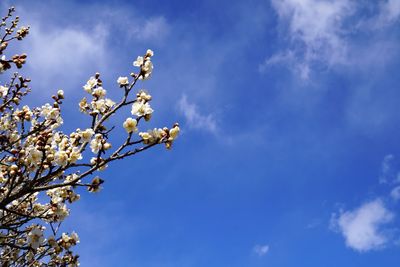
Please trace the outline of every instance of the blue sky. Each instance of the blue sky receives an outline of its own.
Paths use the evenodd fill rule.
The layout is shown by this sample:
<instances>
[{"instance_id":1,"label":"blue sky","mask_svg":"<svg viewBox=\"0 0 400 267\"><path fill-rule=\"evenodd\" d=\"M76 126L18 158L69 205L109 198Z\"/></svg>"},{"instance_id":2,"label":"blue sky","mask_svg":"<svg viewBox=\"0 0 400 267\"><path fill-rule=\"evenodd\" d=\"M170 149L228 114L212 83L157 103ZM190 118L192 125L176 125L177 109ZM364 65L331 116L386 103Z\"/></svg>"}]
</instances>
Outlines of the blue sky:
<instances>
[{"instance_id":1,"label":"blue sky","mask_svg":"<svg viewBox=\"0 0 400 267\"><path fill-rule=\"evenodd\" d=\"M64 129L68 131L85 125L85 118L78 113L77 102L85 95L81 87L94 72L101 71L106 88L115 99L120 96L115 80L132 72L132 61L148 48L153 48L155 69L151 80L141 83L138 88L146 88L153 96L154 115L152 121L141 126L143 130L180 122L182 133L171 152L160 147L113 165L101 175L106 181L100 194L82 193L81 201L73 206L64 230L76 230L82 240L76 251L81 253L81 266L197 267L340 266L397 266L400 259L400 222L399 218L400 184L400 94L398 70L400 66L400 0L367 1L331 0L211 1L111 1L8 1L3 7L14 3L23 23L31 25L31 35L14 50L28 52L29 60L23 73L31 77L33 90L27 101L37 105L43 104L60 87L65 90ZM129 113L112 118L115 125L120 126ZM115 138L124 138L122 129Z\"/></svg>"}]
</instances>

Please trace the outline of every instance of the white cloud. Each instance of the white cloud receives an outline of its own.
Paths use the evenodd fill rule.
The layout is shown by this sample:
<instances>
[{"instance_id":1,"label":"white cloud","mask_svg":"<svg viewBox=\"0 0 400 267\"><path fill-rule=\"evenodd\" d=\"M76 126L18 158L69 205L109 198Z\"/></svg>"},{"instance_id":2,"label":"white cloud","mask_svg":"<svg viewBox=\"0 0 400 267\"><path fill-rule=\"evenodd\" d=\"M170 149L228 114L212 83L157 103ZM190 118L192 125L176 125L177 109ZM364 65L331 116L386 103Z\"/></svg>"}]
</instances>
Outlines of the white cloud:
<instances>
[{"instance_id":1,"label":"white cloud","mask_svg":"<svg viewBox=\"0 0 400 267\"><path fill-rule=\"evenodd\" d=\"M284 36L289 38L288 47L271 56L260 66L260 70L264 70L274 64L284 64L292 71L303 79L308 79L311 71L320 65L323 69L343 65L363 67L370 66L375 64L365 64L365 61L371 59L378 63L383 60L390 51L383 53L380 45L377 58L370 50L376 48L375 43L382 43L381 38L370 38L367 43L358 44L354 36L365 33L371 35L374 31L383 30L384 26L391 25L399 20L400 14L400 1L396 0L381 1L377 3L367 3L363 1L339 0L271 0L272 6L278 15L279 20L284 29ZM362 56L358 55L364 50L368 51ZM393 58L389 56L388 60Z\"/></svg>"},{"instance_id":2,"label":"white cloud","mask_svg":"<svg viewBox=\"0 0 400 267\"><path fill-rule=\"evenodd\" d=\"M78 87L76 82L84 83L86 79L97 71L102 71L107 64L108 47L106 43L108 36L108 30L100 24L94 24L89 30L75 25L67 26L62 26L37 18L37 13L30 15L28 11L21 8L19 12L24 21L31 26L30 34L21 44L22 50L28 54L28 59L23 73L27 73L32 80L32 84L36 93L45 92L52 92L60 88L81 88L80 83Z\"/></svg>"},{"instance_id":3,"label":"white cloud","mask_svg":"<svg viewBox=\"0 0 400 267\"><path fill-rule=\"evenodd\" d=\"M334 213L331 220L331 226L343 235L347 246L359 252L364 252L381 248L385 246L389 241L389 237L384 233L383 226L392 221L395 215L388 210L387 210L384 204L380 199L376 199L376 200L366 203L355 210L343 212L338 216Z\"/></svg>"},{"instance_id":4,"label":"white cloud","mask_svg":"<svg viewBox=\"0 0 400 267\"><path fill-rule=\"evenodd\" d=\"M110 28L109 31L119 35L120 34L123 36L125 41L142 41L148 43L161 41L169 34L171 26L170 25L165 17L161 15L157 15L152 17L148 17L134 9L121 7L117 8L111 7L105 11L102 7L98 11L103 19L107 21L107 26Z\"/></svg>"},{"instance_id":5,"label":"white cloud","mask_svg":"<svg viewBox=\"0 0 400 267\"><path fill-rule=\"evenodd\" d=\"M50 31L45 31L40 28L40 26L37 26L32 29L32 33L26 45L30 58L35 64L35 66L39 66L40 71L54 73L56 66L60 66L59 71L79 72L81 68L93 62L95 58L102 60L105 52L105 45L104 45L106 34L99 27L93 32L86 32L78 30L65 28L66 29L54 29Z\"/></svg>"},{"instance_id":6,"label":"white cloud","mask_svg":"<svg viewBox=\"0 0 400 267\"><path fill-rule=\"evenodd\" d=\"M217 131L217 124L215 119L212 114L209 114L205 115L200 113L197 105L193 103L189 103L186 95L183 95L180 100L178 104L179 106L179 111L183 114L186 119L188 125L192 128L205 130L212 133L216 133Z\"/></svg>"},{"instance_id":7,"label":"white cloud","mask_svg":"<svg viewBox=\"0 0 400 267\"><path fill-rule=\"evenodd\" d=\"M347 15L351 13L351 6L349 0L328 1L308 0L284 0L282 1L272 0L272 4L281 19L289 20L289 29L292 39L298 39L303 41L308 46L317 48L325 43L331 47L335 47L342 42L339 35L341 30L340 27L343 20Z\"/></svg>"},{"instance_id":8,"label":"white cloud","mask_svg":"<svg viewBox=\"0 0 400 267\"><path fill-rule=\"evenodd\" d=\"M259 71L262 72L266 71L268 68L274 65L287 65L290 70L298 75L303 79L305 80L309 78L310 70L310 68L308 64L302 63L298 61L300 59L298 59L293 51L290 50L285 52L279 53L277 53L266 59L264 63L259 66Z\"/></svg>"},{"instance_id":9,"label":"white cloud","mask_svg":"<svg viewBox=\"0 0 400 267\"><path fill-rule=\"evenodd\" d=\"M348 0L326 1L310 0L272 0L272 6L276 11L281 21L287 25L290 39L294 44L290 51L284 53L289 55L295 53L297 58L294 62L292 56L287 58L291 65L296 64L295 70L300 74L303 79L307 79L310 66L314 61L321 61L328 65L345 62L347 51L346 42L343 37L343 32L342 25L347 17L353 12L353 4ZM274 57L273 55L267 62L273 63ZM304 47L300 49L297 47ZM304 71L298 71L299 69Z\"/></svg>"},{"instance_id":10,"label":"white cloud","mask_svg":"<svg viewBox=\"0 0 400 267\"><path fill-rule=\"evenodd\" d=\"M259 256L261 257L265 255L269 252L270 248L268 245L256 245L253 249L254 253L255 253Z\"/></svg>"},{"instance_id":11,"label":"white cloud","mask_svg":"<svg viewBox=\"0 0 400 267\"><path fill-rule=\"evenodd\" d=\"M17 9L24 23L31 25L30 35L22 42L22 50L28 54L27 64L24 70L32 79L32 85L45 91L54 91L60 87L67 89L66 87L81 89L81 85L92 75L98 71L107 76L115 61L111 59L116 50L109 41L118 34L126 34L124 40L139 42L159 42L169 33L169 26L164 16L158 16L147 18L141 15L133 16L128 12L138 12L134 10L128 10L121 8L113 8L111 12L106 11L95 6L87 6L77 12L84 15L88 8L99 15L102 19L91 18L77 23L72 22L67 24L64 20L51 19L45 16L40 16L41 12L45 13L48 10L36 10L32 13L23 7Z\"/></svg>"},{"instance_id":12,"label":"white cloud","mask_svg":"<svg viewBox=\"0 0 400 267\"><path fill-rule=\"evenodd\" d=\"M131 30L131 36L145 41L152 40L159 40L164 38L169 32L169 26L166 20L163 16L159 16L161 17L157 17L151 18L145 21L143 26L139 28L138 26L135 30Z\"/></svg>"},{"instance_id":13,"label":"white cloud","mask_svg":"<svg viewBox=\"0 0 400 267\"><path fill-rule=\"evenodd\" d=\"M400 1L396 0L388 0L380 3L380 15L378 19L378 22L382 24L389 24L394 22L399 19L400 15Z\"/></svg>"}]
</instances>

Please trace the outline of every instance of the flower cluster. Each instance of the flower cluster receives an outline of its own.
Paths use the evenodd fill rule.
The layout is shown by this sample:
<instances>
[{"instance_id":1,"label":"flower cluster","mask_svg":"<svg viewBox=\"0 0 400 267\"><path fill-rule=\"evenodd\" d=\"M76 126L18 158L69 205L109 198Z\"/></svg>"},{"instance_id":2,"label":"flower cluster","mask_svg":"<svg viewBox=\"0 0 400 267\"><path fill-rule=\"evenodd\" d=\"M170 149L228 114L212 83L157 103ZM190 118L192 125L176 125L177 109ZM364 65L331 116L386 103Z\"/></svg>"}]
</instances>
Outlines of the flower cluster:
<instances>
[{"instance_id":1,"label":"flower cluster","mask_svg":"<svg viewBox=\"0 0 400 267\"><path fill-rule=\"evenodd\" d=\"M154 128L153 130L149 130L146 132L140 132L139 135L142 139L143 143L146 144L165 143L166 149L170 149L174 140L177 138L180 131L179 124L175 123L171 129L166 128L168 127L160 128Z\"/></svg>"},{"instance_id":2,"label":"flower cluster","mask_svg":"<svg viewBox=\"0 0 400 267\"><path fill-rule=\"evenodd\" d=\"M100 74L96 73L95 77L91 77L83 87L85 91L93 96L93 99L90 104L86 101L86 97L82 99L79 104L80 110L84 112L89 112L97 114L103 114L110 110L116 103L109 98L106 98L107 91L102 87L102 82L100 79Z\"/></svg>"},{"instance_id":3,"label":"flower cluster","mask_svg":"<svg viewBox=\"0 0 400 267\"><path fill-rule=\"evenodd\" d=\"M150 106L151 96L144 90L133 91L137 81L148 79L153 71L153 51L147 50L144 56L138 56L133 65L140 68L139 74L133 73L129 76L120 76L117 80L119 92L123 91L122 101L116 102L109 98L98 73L89 78L83 89L90 96L83 97L79 104L79 109L85 116L89 116L91 124L67 134L60 129L63 124L62 105L65 97L64 90L59 90L52 96L53 102L34 108L20 104L22 100L30 91L29 84L31 80L20 76L16 73L12 75L10 82L0 85L0 266L66 266L73 267L79 265L79 256L73 253L73 247L79 243L78 235L74 232L70 234L60 232L62 223L70 214L70 206L81 198L81 188L91 192L99 192L104 180L97 176L88 181L97 172L105 169L111 162L137 154L158 144L163 144L169 149L181 130L176 122L171 128L156 128L152 130L139 131L141 122L149 121L154 111ZM27 59L27 54L17 54L10 57L6 56L7 49L13 40L22 40L29 34L29 27L18 27L19 17L13 18L14 8L10 8L8 13L0 22L0 31L5 32L0 42L0 74L14 68L22 68ZM125 108L129 108L132 116L125 119L121 127L110 126L110 118ZM126 132L126 139L119 144L115 140L111 146L110 135L119 129Z\"/></svg>"},{"instance_id":4,"label":"flower cluster","mask_svg":"<svg viewBox=\"0 0 400 267\"><path fill-rule=\"evenodd\" d=\"M131 111L132 115L136 115L138 117L144 117L146 121L150 120L153 110L150 106L149 102L151 99L151 95L150 95L146 93L142 90L137 94L137 98L135 102L133 103Z\"/></svg>"},{"instance_id":5,"label":"flower cluster","mask_svg":"<svg viewBox=\"0 0 400 267\"><path fill-rule=\"evenodd\" d=\"M138 67L140 67L140 74L139 72L138 77L139 79L143 79L145 80L149 78L153 70L153 65L151 61L151 58L154 54L155 53L151 50L149 48L144 56L138 56L137 59L133 62L133 66Z\"/></svg>"},{"instance_id":6,"label":"flower cluster","mask_svg":"<svg viewBox=\"0 0 400 267\"><path fill-rule=\"evenodd\" d=\"M18 55L18 54L14 55L10 60L7 60L4 52L7 48L11 40L23 40L29 33L30 27L23 26L18 28L19 21L19 17L17 16L13 19L13 14L16 8L12 7L8 9L8 14L4 17L2 19L0 23L0 28L7 26L7 21L11 19L10 26L4 29L4 34L2 37L0 45L0 55L2 55L0 59L0 73L1 73L11 68L13 63L17 68L21 68L26 61L27 55L25 54Z\"/></svg>"}]
</instances>

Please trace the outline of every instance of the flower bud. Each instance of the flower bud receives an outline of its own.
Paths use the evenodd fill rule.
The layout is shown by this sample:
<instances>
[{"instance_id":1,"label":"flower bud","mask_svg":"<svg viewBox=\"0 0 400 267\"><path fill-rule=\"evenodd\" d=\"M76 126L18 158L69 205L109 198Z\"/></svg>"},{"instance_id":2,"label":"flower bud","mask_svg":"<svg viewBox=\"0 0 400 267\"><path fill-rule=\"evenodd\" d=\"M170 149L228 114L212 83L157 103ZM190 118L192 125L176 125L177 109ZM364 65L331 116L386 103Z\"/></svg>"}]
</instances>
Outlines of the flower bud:
<instances>
[{"instance_id":1,"label":"flower bud","mask_svg":"<svg viewBox=\"0 0 400 267\"><path fill-rule=\"evenodd\" d=\"M110 149L111 148L111 144L110 143L106 143L103 145L103 149L106 150Z\"/></svg>"}]
</instances>

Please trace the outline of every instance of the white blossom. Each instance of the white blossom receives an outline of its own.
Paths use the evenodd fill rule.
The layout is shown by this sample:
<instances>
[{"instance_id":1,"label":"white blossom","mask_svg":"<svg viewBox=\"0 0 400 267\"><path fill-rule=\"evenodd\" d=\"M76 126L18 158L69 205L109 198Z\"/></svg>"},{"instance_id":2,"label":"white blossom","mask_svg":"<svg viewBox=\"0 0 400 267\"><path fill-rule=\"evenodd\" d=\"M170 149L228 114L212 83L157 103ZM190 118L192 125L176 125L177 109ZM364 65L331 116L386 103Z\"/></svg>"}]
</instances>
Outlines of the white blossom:
<instances>
[{"instance_id":1,"label":"white blossom","mask_svg":"<svg viewBox=\"0 0 400 267\"><path fill-rule=\"evenodd\" d=\"M139 78L147 79L149 78L152 72L154 67L153 66L152 62L150 60L146 60L142 66L142 69L141 69L143 76L142 76Z\"/></svg>"},{"instance_id":2,"label":"white blossom","mask_svg":"<svg viewBox=\"0 0 400 267\"><path fill-rule=\"evenodd\" d=\"M71 163L75 163L77 160L81 160L82 158L81 153L80 153L78 148L76 147L74 147L70 153L69 158L69 162Z\"/></svg>"},{"instance_id":3,"label":"white blossom","mask_svg":"<svg viewBox=\"0 0 400 267\"><path fill-rule=\"evenodd\" d=\"M156 128L152 129L154 130L149 130L146 132L140 132L139 135L142 139L144 144L151 144L159 141L166 136L166 133L164 129Z\"/></svg>"},{"instance_id":4,"label":"white blossom","mask_svg":"<svg viewBox=\"0 0 400 267\"><path fill-rule=\"evenodd\" d=\"M47 119L57 119L59 117L60 113L58 108L56 108L52 107L49 103L47 103L43 106L42 107L41 116L43 116Z\"/></svg>"},{"instance_id":5,"label":"white blossom","mask_svg":"<svg viewBox=\"0 0 400 267\"><path fill-rule=\"evenodd\" d=\"M72 232L70 236L72 240L74 240L75 243L79 243L80 242L78 234L76 232Z\"/></svg>"},{"instance_id":6,"label":"white blossom","mask_svg":"<svg viewBox=\"0 0 400 267\"><path fill-rule=\"evenodd\" d=\"M109 108L113 107L115 104L116 103L112 100L108 98L106 98L105 101L105 105Z\"/></svg>"},{"instance_id":7,"label":"white blossom","mask_svg":"<svg viewBox=\"0 0 400 267\"><path fill-rule=\"evenodd\" d=\"M39 229L35 227L28 233L28 243L34 250L38 249L41 244L43 243L44 239L42 230Z\"/></svg>"},{"instance_id":8,"label":"white blossom","mask_svg":"<svg viewBox=\"0 0 400 267\"><path fill-rule=\"evenodd\" d=\"M94 133L93 129L90 128L86 129L87 130L81 132L81 138L82 142L89 142L92 137L94 134Z\"/></svg>"},{"instance_id":9,"label":"white blossom","mask_svg":"<svg viewBox=\"0 0 400 267\"><path fill-rule=\"evenodd\" d=\"M97 79L95 77L91 77L83 87L86 92L91 93L93 88L96 86L97 86Z\"/></svg>"},{"instance_id":10,"label":"white blossom","mask_svg":"<svg viewBox=\"0 0 400 267\"><path fill-rule=\"evenodd\" d=\"M50 195L52 203L56 204L61 202L64 201L63 193L63 189L61 188L56 188L54 189L50 189L46 192L49 197Z\"/></svg>"},{"instance_id":11,"label":"white blossom","mask_svg":"<svg viewBox=\"0 0 400 267\"><path fill-rule=\"evenodd\" d=\"M147 49L146 54L147 57L151 57L154 56L154 52L150 49Z\"/></svg>"},{"instance_id":12,"label":"white blossom","mask_svg":"<svg viewBox=\"0 0 400 267\"><path fill-rule=\"evenodd\" d=\"M177 124L169 131L169 135L171 139L172 137L172 140L176 139L180 131L180 129L178 125Z\"/></svg>"},{"instance_id":13,"label":"white blossom","mask_svg":"<svg viewBox=\"0 0 400 267\"><path fill-rule=\"evenodd\" d=\"M138 56L136 60L136 61L133 62L133 66L139 67L143 64L144 60L142 56Z\"/></svg>"},{"instance_id":14,"label":"white blossom","mask_svg":"<svg viewBox=\"0 0 400 267\"><path fill-rule=\"evenodd\" d=\"M8 94L8 90L9 88L4 86L0 86L0 97L4 97Z\"/></svg>"},{"instance_id":15,"label":"white blossom","mask_svg":"<svg viewBox=\"0 0 400 267\"><path fill-rule=\"evenodd\" d=\"M96 87L98 88L94 89L92 95L99 98L102 98L106 95L107 91L102 87Z\"/></svg>"},{"instance_id":16,"label":"white blossom","mask_svg":"<svg viewBox=\"0 0 400 267\"><path fill-rule=\"evenodd\" d=\"M79 103L79 108L81 112L86 113L88 108L89 108L89 106L85 97L84 98L83 97Z\"/></svg>"},{"instance_id":17,"label":"white blossom","mask_svg":"<svg viewBox=\"0 0 400 267\"><path fill-rule=\"evenodd\" d=\"M0 73L4 72L4 64L0 62ZM5 61L6 59L5 55L4 54L1 58L2 61Z\"/></svg>"},{"instance_id":18,"label":"white blossom","mask_svg":"<svg viewBox=\"0 0 400 267\"><path fill-rule=\"evenodd\" d=\"M100 99L96 101L93 101L91 102L92 106L94 112L100 113L104 113L106 111L107 107L105 99Z\"/></svg>"},{"instance_id":19,"label":"white blossom","mask_svg":"<svg viewBox=\"0 0 400 267\"><path fill-rule=\"evenodd\" d=\"M28 165L32 164L38 166L42 160L43 154L43 152L34 147L29 147L27 150L28 154L27 161Z\"/></svg>"},{"instance_id":20,"label":"white blossom","mask_svg":"<svg viewBox=\"0 0 400 267\"><path fill-rule=\"evenodd\" d=\"M128 85L129 83L128 77L120 77L117 79L117 83L121 86Z\"/></svg>"},{"instance_id":21,"label":"white blossom","mask_svg":"<svg viewBox=\"0 0 400 267\"><path fill-rule=\"evenodd\" d=\"M102 147L102 140L103 142L102 135L100 134L96 134L94 139L91 141L90 146L91 149L93 153L98 153L99 151Z\"/></svg>"},{"instance_id":22,"label":"white blossom","mask_svg":"<svg viewBox=\"0 0 400 267\"><path fill-rule=\"evenodd\" d=\"M141 116L142 116L154 113L153 112L153 110L150 106L148 102L140 101L135 101L132 106L132 110L131 111L132 115Z\"/></svg>"},{"instance_id":23,"label":"white blossom","mask_svg":"<svg viewBox=\"0 0 400 267\"><path fill-rule=\"evenodd\" d=\"M138 130L136 126L137 126L137 120L132 118L127 118L123 124L123 126L128 133L135 132Z\"/></svg>"},{"instance_id":24,"label":"white blossom","mask_svg":"<svg viewBox=\"0 0 400 267\"><path fill-rule=\"evenodd\" d=\"M142 91L141 89L137 95L137 99L140 101L144 101L146 102L151 100L152 99L151 95L147 93L143 88Z\"/></svg>"},{"instance_id":25,"label":"white blossom","mask_svg":"<svg viewBox=\"0 0 400 267\"><path fill-rule=\"evenodd\" d=\"M149 141L152 137L150 133L148 132L140 132L139 135L143 140L145 143L149 142Z\"/></svg>"},{"instance_id":26,"label":"white blossom","mask_svg":"<svg viewBox=\"0 0 400 267\"><path fill-rule=\"evenodd\" d=\"M69 210L68 210L66 205L60 202L59 202L52 205L51 209L49 209L47 214L46 214L51 220L52 221L56 222L60 222L64 220L69 214ZM61 195L60 198L62 198Z\"/></svg>"}]
</instances>

